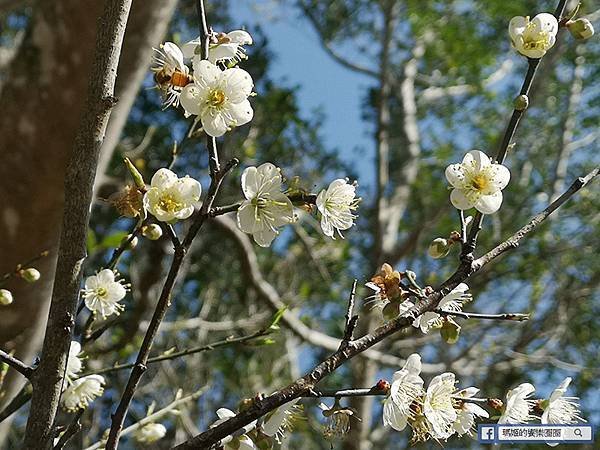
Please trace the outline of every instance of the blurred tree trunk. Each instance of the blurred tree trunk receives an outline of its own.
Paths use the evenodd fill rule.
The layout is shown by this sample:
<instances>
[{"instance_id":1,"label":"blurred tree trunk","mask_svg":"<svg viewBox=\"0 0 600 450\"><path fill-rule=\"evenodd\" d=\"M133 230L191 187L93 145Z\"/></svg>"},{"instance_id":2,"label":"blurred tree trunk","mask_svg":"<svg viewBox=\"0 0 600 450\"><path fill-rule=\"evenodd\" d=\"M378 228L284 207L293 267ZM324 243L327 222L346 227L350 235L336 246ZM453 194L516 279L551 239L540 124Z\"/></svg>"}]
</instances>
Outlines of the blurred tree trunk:
<instances>
[{"instance_id":1,"label":"blurred tree trunk","mask_svg":"<svg viewBox=\"0 0 600 450\"><path fill-rule=\"evenodd\" d=\"M50 295L62 214L64 171L68 153L71 149L86 91L95 37L97 19L103 7L103 2L82 2L78 0L58 0L53 2L39 2L36 6L29 29L6 78L0 98L5 118L0 124L0 145L4 158L0 171L0 197L3 203L0 219L0 273L11 271L19 263L27 260L45 250L50 250L50 256L35 264L42 274L40 281L34 284L27 284L21 280L12 280L7 287L13 292L15 300L11 306L3 307L0 331L0 348L14 352L21 359L29 363L40 348ZM150 61L152 46L157 44L166 31L176 0L149 0L133 4L117 81L117 96L120 100L111 117L99 168L101 174L106 168ZM0 394L0 410L22 385L24 379L10 371ZM0 440L4 434L0 428Z\"/></svg>"}]
</instances>

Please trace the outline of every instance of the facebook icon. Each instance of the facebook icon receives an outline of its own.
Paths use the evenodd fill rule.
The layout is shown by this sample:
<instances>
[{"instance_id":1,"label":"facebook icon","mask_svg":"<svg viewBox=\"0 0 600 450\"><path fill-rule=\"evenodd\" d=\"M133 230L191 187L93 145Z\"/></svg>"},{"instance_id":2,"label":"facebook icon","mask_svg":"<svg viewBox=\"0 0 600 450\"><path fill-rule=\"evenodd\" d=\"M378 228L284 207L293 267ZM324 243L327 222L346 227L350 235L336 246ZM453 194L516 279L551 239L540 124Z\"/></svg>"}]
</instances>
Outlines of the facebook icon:
<instances>
[{"instance_id":1,"label":"facebook icon","mask_svg":"<svg viewBox=\"0 0 600 450\"><path fill-rule=\"evenodd\" d=\"M478 425L478 441L482 443L491 443L495 441L496 437L496 429L494 425Z\"/></svg>"}]
</instances>

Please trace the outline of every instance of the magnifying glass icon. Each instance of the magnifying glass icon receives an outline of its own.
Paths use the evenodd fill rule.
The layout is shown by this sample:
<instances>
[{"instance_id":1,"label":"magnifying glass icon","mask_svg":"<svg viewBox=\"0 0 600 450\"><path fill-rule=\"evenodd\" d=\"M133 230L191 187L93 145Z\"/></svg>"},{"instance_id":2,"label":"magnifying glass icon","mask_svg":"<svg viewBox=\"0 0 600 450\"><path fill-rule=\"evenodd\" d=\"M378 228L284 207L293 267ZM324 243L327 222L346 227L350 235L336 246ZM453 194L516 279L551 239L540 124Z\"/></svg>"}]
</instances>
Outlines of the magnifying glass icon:
<instances>
[{"instance_id":1,"label":"magnifying glass icon","mask_svg":"<svg viewBox=\"0 0 600 450\"><path fill-rule=\"evenodd\" d=\"M582 430L578 428L577 427L574 431L574 435L579 437L583 437L582 432Z\"/></svg>"}]
</instances>

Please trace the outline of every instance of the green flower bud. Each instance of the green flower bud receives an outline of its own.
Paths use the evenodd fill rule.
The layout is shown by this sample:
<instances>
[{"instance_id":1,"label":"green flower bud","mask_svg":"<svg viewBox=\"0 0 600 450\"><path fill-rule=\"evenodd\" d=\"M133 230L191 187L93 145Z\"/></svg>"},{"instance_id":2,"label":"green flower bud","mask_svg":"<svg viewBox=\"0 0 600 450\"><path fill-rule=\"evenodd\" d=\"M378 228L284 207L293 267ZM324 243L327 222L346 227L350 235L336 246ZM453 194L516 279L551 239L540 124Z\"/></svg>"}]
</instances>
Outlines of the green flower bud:
<instances>
[{"instance_id":1,"label":"green flower bud","mask_svg":"<svg viewBox=\"0 0 600 450\"><path fill-rule=\"evenodd\" d=\"M12 293L8 290L4 289L0 289L0 305L1 305L5 306L10 304L13 302L13 298Z\"/></svg>"},{"instance_id":2,"label":"green flower bud","mask_svg":"<svg viewBox=\"0 0 600 450\"><path fill-rule=\"evenodd\" d=\"M581 18L574 21L568 21L567 26L572 36L579 40L583 40L588 39L594 35L594 29L592 24L587 18Z\"/></svg>"},{"instance_id":3,"label":"green flower bud","mask_svg":"<svg viewBox=\"0 0 600 450\"><path fill-rule=\"evenodd\" d=\"M19 271L19 274L21 278L30 283L31 283L35 282L39 280L41 275L39 271L37 269L33 268L29 268L27 269L23 269Z\"/></svg>"},{"instance_id":4,"label":"green flower bud","mask_svg":"<svg viewBox=\"0 0 600 450\"><path fill-rule=\"evenodd\" d=\"M440 334L442 338L446 343L451 344L455 344L459 339L461 327L453 321L449 319L444 322L440 330Z\"/></svg>"},{"instance_id":5,"label":"green flower bud","mask_svg":"<svg viewBox=\"0 0 600 450\"><path fill-rule=\"evenodd\" d=\"M163 233L161 228L159 225L155 224L149 224L151 225L147 225L142 228L142 235L148 239L153 241L157 240L161 238Z\"/></svg>"},{"instance_id":6,"label":"green flower bud","mask_svg":"<svg viewBox=\"0 0 600 450\"><path fill-rule=\"evenodd\" d=\"M128 157L124 158L124 162L127 167L134 181L136 186L141 189L145 189L145 183L141 174L138 170L129 159Z\"/></svg>"},{"instance_id":7,"label":"green flower bud","mask_svg":"<svg viewBox=\"0 0 600 450\"><path fill-rule=\"evenodd\" d=\"M442 238L435 238L428 248L428 253L432 258L437 259L445 257L449 253L450 249L450 245L446 239Z\"/></svg>"},{"instance_id":8,"label":"green flower bud","mask_svg":"<svg viewBox=\"0 0 600 450\"><path fill-rule=\"evenodd\" d=\"M529 105L529 100L527 95L521 95L517 96L514 101L514 108L519 111L523 111L527 109Z\"/></svg>"}]
</instances>

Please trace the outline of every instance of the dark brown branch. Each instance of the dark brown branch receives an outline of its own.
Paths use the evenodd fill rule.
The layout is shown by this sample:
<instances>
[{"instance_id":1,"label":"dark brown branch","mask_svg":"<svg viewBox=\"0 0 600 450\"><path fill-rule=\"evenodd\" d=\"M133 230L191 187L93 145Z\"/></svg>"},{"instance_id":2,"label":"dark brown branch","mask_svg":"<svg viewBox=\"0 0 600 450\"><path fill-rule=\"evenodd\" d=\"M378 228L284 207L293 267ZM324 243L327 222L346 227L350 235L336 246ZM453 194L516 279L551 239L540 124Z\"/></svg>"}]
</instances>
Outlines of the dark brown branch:
<instances>
[{"instance_id":1,"label":"dark brown branch","mask_svg":"<svg viewBox=\"0 0 600 450\"><path fill-rule=\"evenodd\" d=\"M64 211L51 304L40 363L32 379L33 388L32 403L26 429L24 449L45 450L51 448L54 436L53 425L63 384L67 357L70 346L82 274L82 266L86 256L86 244L93 187L100 148L102 144L111 110L115 104L114 91L117 69L124 34L132 0L107 0L99 20L95 53L87 99L65 176L65 194Z\"/></svg>"},{"instance_id":2,"label":"dark brown branch","mask_svg":"<svg viewBox=\"0 0 600 450\"><path fill-rule=\"evenodd\" d=\"M33 367L27 365L21 361L15 358L11 355L1 350L0 351L0 360L8 365L20 373L28 379L33 375L34 369Z\"/></svg>"},{"instance_id":3,"label":"dark brown branch","mask_svg":"<svg viewBox=\"0 0 600 450\"><path fill-rule=\"evenodd\" d=\"M61 450L71 438L73 438L82 429L81 418L85 410L86 409L79 409L73 418L70 424L62 435L59 439L57 443L54 447L54 450Z\"/></svg>"},{"instance_id":4,"label":"dark brown branch","mask_svg":"<svg viewBox=\"0 0 600 450\"><path fill-rule=\"evenodd\" d=\"M514 313L494 314L486 314L465 312L447 311L437 309L433 311L443 316L447 316L458 317L468 319L498 320L501 321L526 321L530 318L529 314Z\"/></svg>"},{"instance_id":5,"label":"dark brown branch","mask_svg":"<svg viewBox=\"0 0 600 450\"><path fill-rule=\"evenodd\" d=\"M554 202L542 213L534 217L529 223L510 238L483 257L469 265L461 264L455 273L449 278L435 291L419 302L405 314L387 322L370 333L349 343L346 347L335 352L301 378L284 388L257 402L251 407L225 422L198 435L175 447L177 450L204 448L210 448L219 442L225 437L278 407L298 397L310 395L315 385L349 360L400 330L410 326L415 318L427 311L435 311L441 299L460 283L465 281L487 264L491 262L503 252L498 250L511 241L517 242L534 229L549 215L598 174L598 168L585 177L578 180L572 187ZM509 249L515 246L508 245Z\"/></svg>"},{"instance_id":6,"label":"dark brown branch","mask_svg":"<svg viewBox=\"0 0 600 450\"><path fill-rule=\"evenodd\" d=\"M305 398L325 398L329 397L333 398L350 397L375 396L382 396L387 394L387 392L375 386L371 388L358 388L339 390L312 390L301 396Z\"/></svg>"},{"instance_id":7,"label":"dark brown branch","mask_svg":"<svg viewBox=\"0 0 600 450\"><path fill-rule=\"evenodd\" d=\"M343 339L340 345L340 349L346 346L353 340L353 336L359 317L359 316L353 314L357 284L357 280L354 279L353 283L349 297L347 311L345 317L345 325Z\"/></svg>"}]
</instances>

